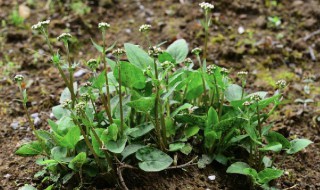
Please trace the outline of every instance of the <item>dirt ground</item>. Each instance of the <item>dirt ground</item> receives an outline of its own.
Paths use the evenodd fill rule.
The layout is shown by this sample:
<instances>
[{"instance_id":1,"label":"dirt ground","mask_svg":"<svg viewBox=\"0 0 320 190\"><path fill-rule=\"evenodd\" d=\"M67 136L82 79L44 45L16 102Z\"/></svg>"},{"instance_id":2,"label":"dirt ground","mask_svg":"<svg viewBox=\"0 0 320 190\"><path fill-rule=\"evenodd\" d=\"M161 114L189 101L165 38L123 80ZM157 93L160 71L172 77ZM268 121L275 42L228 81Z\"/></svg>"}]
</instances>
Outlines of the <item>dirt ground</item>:
<instances>
[{"instance_id":1,"label":"dirt ground","mask_svg":"<svg viewBox=\"0 0 320 190\"><path fill-rule=\"evenodd\" d=\"M91 44L90 38L102 42L96 26L104 20L112 25L107 37L110 46L115 40L120 47L125 41L147 46L138 30L140 25L147 23L153 25L151 41L155 44L166 41L164 47L179 38L185 38L189 43L190 50L202 45L204 37L199 20L203 16L198 5L201 1L185 0L100 0L100 5L95 1L86 1L91 12L84 15L71 9L67 1L61 1L49 7L46 6L47 1L30 1L15 0L11 1L0 0L0 17L2 21L0 31L0 146L0 189L16 189L26 183L33 184L39 182L32 177L40 168L34 164L34 158L24 158L14 155L14 151L23 143L33 138L19 99L18 89L12 82L13 76L18 73L26 76L26 84L30 102L28 102L30 111L39 119L38 128L48 128L46 119L50 117L51 107L58 104L59 96L64 87L56 69L49 63L48 49L41 37L33 34L30 27L39 21L50 19L50 35L52 39L64 32L69 32L77 38L73 47L73 59L83 63L90 58L98 57L98 53ZM286 174L275 184L281 189L315 190L320 188L320 79L320 0L298 0L278 1L278 5L267 5L268 0L216 0L210 37L208 61L235 71L248 70L250 75L247 91L259 90L272 91L276 80L284 78L290 83L285 93L285 104L273 115L274 128L288 138L300 137L311 139L314 143L304 151L294 156L288 156L286 161L277 167L286 170ZM193 167L184 170L157 173L152 174L125 172L125 179L129 189L246 189L245 177L225 175L225 168L217 164L213 164L203 171ZM23 24L19 26L12 24L12 11L19 8L26 18ZM310 94L304 93L304 77L314 75L315 82L311 86ZM281 25L276 27L267 19L274 16L281 18ZM303 99L311 98L315 102L305 105L294 102L298 98ZM76 79L80 81L88 76L84 73ZM215 175L216 179L212 181L208 180L208 175ZM55 48L63 50L61 44L55 43ZM91 188L107 189L100 184ZM279 156L276 162L280 164L283 156Z\"/></svg>"}]
</instances>

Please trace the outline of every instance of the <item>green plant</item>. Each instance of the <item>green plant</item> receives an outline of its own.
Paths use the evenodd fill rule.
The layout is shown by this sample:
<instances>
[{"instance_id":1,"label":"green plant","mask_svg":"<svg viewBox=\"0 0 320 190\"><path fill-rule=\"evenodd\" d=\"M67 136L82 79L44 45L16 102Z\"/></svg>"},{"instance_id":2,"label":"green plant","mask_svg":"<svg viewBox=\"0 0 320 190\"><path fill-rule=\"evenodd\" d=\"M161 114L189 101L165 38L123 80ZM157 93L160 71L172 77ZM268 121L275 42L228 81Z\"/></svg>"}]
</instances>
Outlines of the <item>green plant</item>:
<instances>
[{"instance_id":1,"label":"green plant","mask_svg":"<svg viewBox=\"0 0 320 190\"><path fill-rule=\"evenodd\" d=\"M303 89L305 98L303 99L304 98L299 98L295 100L296 103L300 103L304 105L304 109L306 109L309 103L314 103L314 100L312 98L308 98L309 95L310 97L310 91L311 93L310 86L313 82L314 84L314 76L310 75L308 75L303 81L304 84L305 82L305 85Z\"/></svg>"},{"instance_id":2,"label":"green plant","mask_svg":"<svg viewBox=\"0 0 320 190\"><path fill-rule=\"evenodd\" d=\"M19 14L19 13L16 9L12 11L10 16L9 17L10 21L8 21L12 24L16 26L21 26L23 24L24 20L24 18L22 18Z\"/></svg>"},{"instance_id":3,"label":"green plant","mask_svg":"<svg viewBox=\"0 0 320 190\"><path fill-rule=\"evenodd\" d=\"M73 1L70 6L72 11L76 14L80 15L81 16L85 15L89 13L90 13L91 9L91 8L80 0L76 0L78 1Z\"/></svg>"},{"instance_id":4,"label":"green plant","mask_svg":"<svg viewBox=\"0 0 320 190\"><path fill-rule=\"evenodd\" d=\"M124 43L124 48L113 49L114 44L107 48L106 33L110 26L108 23L100 23L98 27L102 35L102 45L92 43L101 54L99 59L91 59L85 63L91 71L92 77L83 84L79 85L73 78L73 73L77 66L70 58L70 46L72 35L67 33L61 34L58 38L64 45L66 52L65 58L54 52L48 34L48 26L51 21L42 21L31 28L40 32L45 38L52 57L52 63L58 70L67 87L60 96L60 104L51 109L57 121L48 120L51 131L32 129L38 140L23 145L15 153L22 156L43 155L36 161L45 168L36 174L37 178L43 176L42 185L58 188L71 181L77 182L78 188L82 188L94 178L101 177L111 184L116 184L117 180L123 189L127 189L122 174L123 169L142 170L146 172L151 172L188 167L195 164L198 154L202 155L197 164L201 169L215 160L224 164L235 161L232 152L235 148L242 148L248 152L250 159L242 158L248 161L247 167L252 167L252 171L256 170L260 176L251 175L258 185L267 185L270 180L261 180L264 175L274 180L272 173L268 172L264 174L264 167L261 163L266 159L264 151L286 149L288 154L298 151L310 142L306 140L299 140L288 142L281 134L270 131L272 125L265 125L267 119L274 111L280 103L281 97L280 89L274 96L268 97L266 92L258 92L251 94L245 93L245 87L247 83L247 72L238 72L242 86L232 83L228 70L212 64L206 66L206 41L203 55L200 47L192 50L200 68L194 69L194 63L188 56L189 50L187 42L182 39L177 40L165 50L160 49L160 45L153 46L149 37L150 25L143 25L139 29L145 36L149 44L148 52L136 45L128 43ZM207 34L210 23L209 14L214 5L202 2L201 7L205 12L204 30ZM190 156L190 161L183 163L184 159L178 160L180 154ZM261 112L273 103L274 107L266 114ZM114 60L106 58L106 52L113 52ZM22 90L22 94L24 106L26 101L26 90ZM17 76L16 80L21 90L21 77ZM244 173L229 168L228 173ZM267 166L268 171L279 171ZM99 71L99 64L103 65L103 70ZM26 109L31 127L32 121ZM236 162L229 167L234 167L239 162ZM282 89L286 84L280 83ZM122 61L125 56L128 61Z\"/></svg>"},{"instance_id":5,"label":"green plant","mask_svg":"<svg viewBox=\"0 0 320 190\"><path fill-rule=\"evenodd\" d=\"M279 28L282 23L281 18L277 16L272 16L268 17L268 26L272 28Z\"/></svg>"}]
</instances>

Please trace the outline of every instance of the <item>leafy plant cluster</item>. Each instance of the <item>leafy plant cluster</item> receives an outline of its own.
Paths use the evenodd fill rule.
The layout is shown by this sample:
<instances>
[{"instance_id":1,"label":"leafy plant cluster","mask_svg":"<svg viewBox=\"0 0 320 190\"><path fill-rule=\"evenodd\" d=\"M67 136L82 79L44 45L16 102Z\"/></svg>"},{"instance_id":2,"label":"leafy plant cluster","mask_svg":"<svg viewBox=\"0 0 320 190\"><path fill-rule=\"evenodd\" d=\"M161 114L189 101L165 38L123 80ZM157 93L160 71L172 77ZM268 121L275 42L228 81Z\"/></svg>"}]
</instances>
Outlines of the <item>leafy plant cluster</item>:
<instances>
[{"instance_id":1,"label":"leafy plant cluster","mask_svg":"<svg viewBox=\"0 0 320 190\"><path fill-rule=\"evenodd\" d=\"M23 76L19 75L15 77L23 98L23 104L35 135L37 139L20 147L15 153L22 156L32 156L41 155L35 163L43 166L43 170L37 173L36 177L43 177L42 185L49 185L46 189L61 188L67 183L76 182L79 189L94 178L101 177L111 184L119 183L122 188L127 189L122 176L123 169L142 170L146 172L157 172L170 169L182 168L197 164L199 168L204 168L214 160L228 166L227 172L250 176L254 185L269 188L269 181L280 177L284 172L273 162L275 153L294 154L309 145L311 141L304 139L296 139L289 141L281 134L272 130L272 125L267 122L268 118L281 103L283 89L286 85L285 81L279 81L277 91L271 96L262 91L248 94L245 90L248 72L239 72L240 85L234 83L227 69L206 61L208 33L213 5L200 3L206 18L201 22L206 32L204 51L199 48L192 49L196 62L188 58L189 50L187 42L181 38L162 50L160 45L152 46L149 39L150 25L142 25L139 30L144 35L149 44L148 51L139 46L129 43L124 43L124 49L115 49L113 45L107 49L105 36L110 24L101 22L98 27L102 35L102 45L92 42L101 55L98 59L91 59L86 63L93 76L83 84L78 84L72 76L78 64L73 63L70 57L70 40L72 36L66 32L57 38L64 44L66 57L54 52L48 34L49 21L40 22L32 27L44 36L52 56L52 62L59 72L67 87L61 94L60 105L51 108L56 120L48 120L51 130L35 129L26 107L27 97L26 89L22 89ZM112 52L114 59L106 59L106 52ZM185 155L191 159L186 161Z\"/></svg>"}]
</instances>

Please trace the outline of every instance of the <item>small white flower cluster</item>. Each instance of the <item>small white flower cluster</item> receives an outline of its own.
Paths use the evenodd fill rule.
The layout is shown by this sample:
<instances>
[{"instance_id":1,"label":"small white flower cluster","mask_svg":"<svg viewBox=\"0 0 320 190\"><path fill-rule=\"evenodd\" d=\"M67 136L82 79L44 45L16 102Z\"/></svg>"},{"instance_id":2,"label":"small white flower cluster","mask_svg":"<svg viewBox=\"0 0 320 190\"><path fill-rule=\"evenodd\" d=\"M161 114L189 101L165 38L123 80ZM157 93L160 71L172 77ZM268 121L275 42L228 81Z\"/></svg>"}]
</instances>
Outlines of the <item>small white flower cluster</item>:
<instances>
[{"instance_id":1,"label":"small white flower cluster","mask_svg":"<svg viewBox=\"0 0 320 190\"><path fill-rule=\"evenodd\" d=\"M81 95L81 99L82 97L84 101L89 101L90 99L90 94L88 93L84 93L82 94Z\"/></svg>"},{"instance_id":2,"label":"small white flower cluster","mask_svg":"<svg viewBox=\"0 0 320 190\"><path fill-rule=\"evenodd\" d=\"M277 85L278 89L282 89L286 87L287 83L285 80L280 80L276 82L276 87Z\"/></svg>"},{"instance_id":3,"label":"small white flower cluster","mask_svg":"<svg viewBox=\"0 0 320 190\"><path fill-rule=\"evenodd\" d=\"M87 62L88 67L92 70L96 70L98 66L98 63L96 59L91 59L88 61Z\"/></svg>"},{"instance_id":4,"label":"small white flower cluster","mask_svg":"<svg viewBox=\"0 0 320 190\"><path fill-rule=\"evenodd\" d=\"M247 77L248 73L249 72L243 71L238 72L237 74L241 79L245 79Z\"/></svg>"},{"instance_id":5,"label":"small white flower cluster","mask_svg":"<svg viewBox=\"0 0 320 190\"><path fill-rule=\"evenodd\" d=\"M31 27L31 29L35 30L39 30L44 27L48 26L50 22L50 20L44 20L46 21L41 21Z\"/></svg>"},{"instance_id":6,"label":"small white flower cluster","mask_svg":"<svg viewBox=\"0 0 320 190\"><path fill-rule=\"evenodd\" d=\"M125 53L125 50L121 48L118 48L112 51L112 53L113 55L118 56L119 56Z\"/></svg>"},{"instance_id":7,"label":"small white flower cluster","mask_svg":"<svg viewBox=\"0 0 320 190\"><path fill-rule=\"evenodd\" d=\"M88 87L92 86L92 83L88 81L89 82L84 83L84 85L82 86Z\"/></svg>"},{"instance_id":8,"label":"small white flower cluster","mask_svg":"<svg viewBox=\"0 0 320 190\"><path fill-rule=\"evenodd\" d=\"M209 75L213 74L217 67L214 65L210 65L208 66L207 67L207 72Z\"/></svg>"},{"instance_id":9,"label":"small white flower cluster","mask_svg":"<svg viewBox=\"0 0 320 190\"><path fill-rule=\"evenodd\" d=\"M101 22L98 24L98 28L101 29L106 29L110 28L110 24L105 22Z\"/></svg>"},{"instance_id":10,"label":"small white flower cluster","mask_svg":"<svg viewBox=\"0 0 320 190\"><path fill-rule=\"evenodd\" d=\"M75 111L77 115L81 115L85 109L86 105L85 102L79 102L79 103L75 105Z\"/></svg>"},{"instance_id":11,"label":"small white flower cluster","mask_svg":"<svg viewBox=\"0 0 320 190\"><path fill-rule=\"evenodd\" d=\"M250 99L256 102L260 101L261 100L263 99L257 94L255 94L251 96Z\"/></svg>"},{"instance_id":12,"label":"small white flower cluster","mask_svg":"<svg viewBox=\"0 0 320 190\"><path fill-rule=\"evenodd\" d=\"M24 76L22 75L17 75L14 77L14 81L17 82L22 82L24 78Z\"/></svg>"},{"instance_id":13,"label":"small white flower cluster","mask_svg":"<svg viewBox=\"0 0 320 190\"><path fill-rule=\"evenodd\" d=\"M65 99L67 100L64 100L62 104L61 103L62 108L66 109L69 108L70 104L71 106L72 101L69 99Z\"/></svg>"},{"instance_id":14,"label":"small white flower cluster","mask_svg":"<svg viewBox=\"0 0 320 190\"><path fill-rule=\"evenodd\" d=\"M246 101L241 105L246 106L250 106L252 103L250 101Z\"/></svg>"},{"instance_id":15,"label":"small white flower cluster","mask_svg":"<svg viewBox=\"0 0 320 190\"><path fill-rule=\"evenodd\" d=\"M202 49L197 47L198 48L195 48L190 52L197 55L201 53L202 51Z\"/></svg>"},{"instance_id":16,"label":"small white flower cluster","mask_svg":"<svg viewBox=\"0 0 320 190\"><path fill-rule=\"evenodd\" d=\"M214 8L214 5L211 4L206 2L203 2L199 4L200 7L205 10L210 10Z\"/></svg>"},{"instance_id":17,"label":"small white flower cluster","mask_svg":"<svg viewBox=\"0 0 320 190\"><path fill-rule=\"evenodd\" d=\"M167 68L173 66L174 64L172 62L168 61L164 61L161 65L163 68Z\"/></svg>"},{"instance_id":18,"label":"small white flower cluster","mask_svg":"<svg viewBox=\"0 0 320 190\"><path fill-rule=\"evenodd\" d=\"M144 24L140 26L139 31L139 32L143 32L142 33L150 31L150 30L152 26L147 24Z\"/></svg>"},{"instance_id":19,"label":"small white flower cluster","mask_svg":"<svg viewBox=\"0 0 320 190\"><path fill-rule=\"evenodd\" d=\"M57 37L57 40L61 41L62 40L68 40L73 37L72 36L70 33L62 33L61 35Z\"/></svg>"},{"instance_id":20,"label":"small white flower cluster","mask_svg":"<svg viewBox=\"0 0 320 190\"><path fill-rule=\"evenodd\" d=\"M193 63L192 59L188 58L186 58L183 62L187 65L189 65Z\"/></svg>"},{"instance_id":21,"label":"small white flower cluster","mask_svg":"<svg viewBox=\"0 0 320 190\"><path fill-rule=\"evenodd\" d=\"M221 71L220 71L222 75L228 75L230 73L228 69L224 68L221 68Z\"/></svg>"},{"instance_id":22,"label":"small white flower cluster","mask_svg":"<svg viewBox=\"0 0 320 190\"><path fill-rule=\"evenodd\" d=\"M163 51L160 47L154 46L152 47L150 47L148 51L148 54L153 57L158 57L159 55L159 54L163 53Z\"/></svg>"}]
</instances>

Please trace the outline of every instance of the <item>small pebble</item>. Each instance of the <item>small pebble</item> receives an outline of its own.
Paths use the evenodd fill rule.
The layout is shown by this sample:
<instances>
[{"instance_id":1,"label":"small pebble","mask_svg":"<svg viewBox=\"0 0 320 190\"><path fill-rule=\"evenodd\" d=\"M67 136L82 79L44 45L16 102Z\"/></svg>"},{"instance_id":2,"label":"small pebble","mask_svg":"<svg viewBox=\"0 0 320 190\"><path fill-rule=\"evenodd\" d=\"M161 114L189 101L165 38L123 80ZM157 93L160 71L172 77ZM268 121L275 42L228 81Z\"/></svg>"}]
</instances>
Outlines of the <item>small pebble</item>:
<instances>
[{"instance_id":1,"label":"small pebble","mask_svg":"<svg viewBox=\"0 0 320 190\"><path fill-rule=\"evenodd\" d=\"M11 128L15 130L17 130L19 127L19 122L14 122L10 124Z\"/></svg>"},{"instance_id":2,"label":"small pebble","mask_svg":"<svg viewBox=\"0 0 320 190\"><path fill-rule=\"evenodd\" d=\"M80 77L84 75L84 73L85 75L87 71L83 69L81 69L79 70L74 73L74 77Z\"/></svg>"},{"instance_id":3,"label":"small pebble","mask_svg":"<svg viewBox=\"0 0 320 190\"><path fill-rule=\"evenodd\" d=\"M212 181L216 179L216 176L215 175L212 175L208 176L208 178L211 182Z\"/></svg>"}]
</instances>

